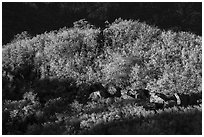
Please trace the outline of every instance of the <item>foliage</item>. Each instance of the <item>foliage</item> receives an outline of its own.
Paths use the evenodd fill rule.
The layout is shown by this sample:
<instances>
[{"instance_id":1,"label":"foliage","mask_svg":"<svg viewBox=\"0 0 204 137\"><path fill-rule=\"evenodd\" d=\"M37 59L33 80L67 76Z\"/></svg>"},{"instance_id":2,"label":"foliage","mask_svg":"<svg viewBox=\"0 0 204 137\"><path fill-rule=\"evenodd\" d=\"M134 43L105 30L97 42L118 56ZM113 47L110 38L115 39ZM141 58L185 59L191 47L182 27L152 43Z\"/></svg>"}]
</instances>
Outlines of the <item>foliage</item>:
<instances>
[{"instance_id":1,"label":"foliage","mask_svg":"<svg viewBox=\"0 0 204 137\"><path fill-rule=\"evenodd\" d=\"M45 33L34 37L30 37L23 33L18 36L15 41L3 46L2 53L2 59L3 111L3 134L112 134L117 134L118 129L121 134L191 134L190 131L194 134L201 134L200 123L201 106L191 107L201 98L202 88L202 38L194 34L182 32L165 31L138 21L117 19L112 24L108 24L106 28L102 30L90 24L84 19L74 22L73 28L63 28L57 31L45 32ZM139 100L123 99L127 92L138 92L138 89L147 89L152 92L158 92L171 95L178 93L193 99L185 100L185 105L156 110L155 109L149 110L145 107L149 102ZM91 102L88 99L90 94L97 91L110 95ZM119 97L114 97L117 93L121 93ZM183 125L184 121L188 122L187 126Z\"/></svg>"},{"instance_id":2,"label":"foliage","mask_svg":"<svg viewBox=\"0 0 204 137\"><path fill-rule=\"evenodd\" d=\"M197 92L201 92L201 75L202 71L201 67L202 61L201 54L202 50L201 45L201 37L191 34L185 32L181 32L177 33L170 31L165 32L158 29L154 27L149 26L144 23L140 23L136 21L130 21L118 19L113 23L109 25L109 28L104 29L105 41L105 57L106 61L104 67L105 74L105 78L112 79L117 82L118 80L122 81L123 85L128 85L127 83L133 87L149 88L151 91L156 89L157 91L162 92L172 93L177 92L182 93Z\"/></svg>"},{"instance_id":3,"label":"foliage","mask_svg":"<svg viewBox=\"0 0 204 137\"><path fill-rule=\"evenodd\" d=\"M39 104L37 97L36 99L36 94L33 94L33 92L26 92L24 95L24 99L17 101L6 100L3 104L3 134L23 134L26 130L26 126L29 124L37 123L38 121L42 120L43 116L43 112L41 111L40 110L40 102Z\"/></svg>"},{"instance_id":4,"label":"foliage","mask_svg":"<svg viewBox=\"0 0 204 137\"><path fill-rule=\"evenodd\" d=\"M201 121L197 119L201 119L201 114L200 109L202 108L196 108L188 107L186 108L170 108L163 111L158 111L159 114L156 115L155 116L153 112L149 111L137 113L134 117L126 117L125 119L121 120L120 119L110 123L106 124L97 124L100 119L95 120L96 126L82 133L85 134L96 134L101 135L99 134L118 135L159 135L170 135L197 134L201 134ZM134 114L134 112L130 108L130 112ZM143 115L139 116L137 115L141 113ZM193 128L193 126L197 127L197 129ZM113 113L109 113L109 114L114 115ZM112 120L115 119L111 117ZM199 133L198 129L200 129ZM126 114L128 113L127 111ZM83 124L85 123L84 121Z\"/></svg>"}]
</instances>

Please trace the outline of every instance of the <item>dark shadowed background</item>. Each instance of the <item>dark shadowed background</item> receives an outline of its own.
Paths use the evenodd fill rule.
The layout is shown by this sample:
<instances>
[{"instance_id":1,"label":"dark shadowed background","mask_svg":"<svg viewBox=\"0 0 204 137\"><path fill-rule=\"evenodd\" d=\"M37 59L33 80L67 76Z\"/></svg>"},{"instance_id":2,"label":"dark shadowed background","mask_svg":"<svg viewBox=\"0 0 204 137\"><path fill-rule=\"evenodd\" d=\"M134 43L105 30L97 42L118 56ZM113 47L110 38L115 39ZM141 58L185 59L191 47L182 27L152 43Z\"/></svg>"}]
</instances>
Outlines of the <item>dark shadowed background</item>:
<instances>
[{"instance_id":1,"label":"dark shadowed background","mask_svg":"<svg viewBox=\"0 0 204 137\"><path fill-rule=\"evenodd\" d=\"M24 31L26 31L33 36L37 34L42 33L46 31L57 30L60 28L67 26L68 27L72 26L74 21L81 19L85 19L95 26L103 28L105 25L105 21L111 22L120 17L123 19L138 19L147 23L151 25L155 25L162 29L171 29L175 31L189 31L198 35L202 35L202 3L200 2L164 3L151 3L137 2L133 3L127 2L128 3L120 2L109 3L101 2L80 2L76 3L72 2L62 3L47 2L47 3L42 2L34 3L29 2L23 3L20 2L16 3L7 2L3 2L2 15L2 22L3 44L10 42L14 37L14 35L18 34Z\"/></svg>"}]
</instances>

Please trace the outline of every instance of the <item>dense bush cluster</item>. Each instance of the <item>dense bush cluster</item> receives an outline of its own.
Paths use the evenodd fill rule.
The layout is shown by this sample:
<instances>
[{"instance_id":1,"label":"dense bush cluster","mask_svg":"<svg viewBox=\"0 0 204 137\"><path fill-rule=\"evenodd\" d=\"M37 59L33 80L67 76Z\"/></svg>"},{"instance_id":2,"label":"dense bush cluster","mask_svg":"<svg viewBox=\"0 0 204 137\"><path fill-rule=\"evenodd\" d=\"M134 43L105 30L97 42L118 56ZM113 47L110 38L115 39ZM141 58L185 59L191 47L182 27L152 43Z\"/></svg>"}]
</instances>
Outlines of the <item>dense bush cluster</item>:
<instances>
[{"instance_id":1,"label":"dense bush cluster","mask_svg":"<svg viewBox=\"0 0 204 137\"><path fill-rule=\"evenodd\" d=\"M173 93L177 92L182 93L197 92L201 92L202 60L202 54L201 37L191 34L183 32L176 33L171 31L162 31L154 27L151 27L143 23L140 23L136 21L127 20L123 21L117 20L106 29L104 30L105 40L105 54L110 61L109 62L105 69L108 69L106 73L106 78L111 77L121 81L122 80L125 84L129 82L131 87L137 87L147 88L151 90L156 90L160 92L166 92Z\"/></svg>"},{"instance_id":2,"label":"dense bush cluster","mask_svg":"<svg viewBox=\"0 0 204 137\"><path fill-rule=\"evenodd\" d=\"M201 127L201 122L196 122L193 120L201 120L201 110L199 106L187 108L177 107L164 110L164 114L155 115L156 111L145 109L145 105L137 102L127 102L124 98L129 91L138 93L138 89L146 89L152 92L161 93L167 95L172 95L175 93L184 94L191 98L195 94L202 94L202 76L202 37L185 32L164 31L159 29L137 21L117 19L111 24L107 24L106 28L102 30L91 25L86 20L80 20L74 23L73 28L63 28L57 31L46 32L31 38L26 32L21 33L9 44L3 45L2 54L3 58L2 63L3 95L3 134L100 134L117 134L116 132L119 128L122 134L189 134L188 129L194 130L195 126ZM89 95L97 91L101 91L106 97L95 102L90 102ZM182 125L184 121L194 125L181 130ZM161 124L174 123L169 126L162 126L158 123L161 117ZM201 134L201 129L191 133L194 134ZM130 124L139 129L132 131ZM189 105L194 105L194 103L189 104L185 104L185 107ZM127 131L121 130L125 126ZM100 128L96 125L104 125ZM146 133L144 128L148 128ZM174 119L170 120L171 115ZM175 127L178 123L182 124Z\"/></svg>"}]
</instances>

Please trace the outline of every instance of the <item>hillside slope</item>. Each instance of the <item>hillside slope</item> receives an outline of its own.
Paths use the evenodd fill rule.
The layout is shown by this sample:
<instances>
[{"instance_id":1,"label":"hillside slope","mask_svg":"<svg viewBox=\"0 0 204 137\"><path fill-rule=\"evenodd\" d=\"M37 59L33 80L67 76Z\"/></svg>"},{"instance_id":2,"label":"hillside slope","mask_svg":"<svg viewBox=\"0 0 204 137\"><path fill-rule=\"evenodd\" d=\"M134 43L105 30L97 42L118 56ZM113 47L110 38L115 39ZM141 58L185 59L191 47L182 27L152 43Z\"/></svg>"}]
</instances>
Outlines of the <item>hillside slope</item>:
<instances>
[{"instance_id":1,"label":"hillside slope","mask_svg":"<svg viewBox=\"0 0 204 137\"><path fill-rule=\"evenodd\" d=\"M100 134L118 134L115 132L109 131L109 127L116 124L119 129L123 126L127 126L127 131L123 131L119 134L201 134L201 123L193 120L201 121L201 101L197 104L188 104L167 108L152 110L147 110L144 106L150 102L144 102L143 105L136 99L129 101L123 97L128 95L128 93L137 94L139 89L145 89L153 93L159 93L169 96L176 94L187 96L192 99L197 94L201 100L202 88L202 37L186 32L181 32L165 31L153 26L148 25L137 21L117 19L112 24L108 24L105 29L96 28L84 20L77 21L72 28L64 28L32 37L28 37L25 32L17 36L15 40L3 46L2 52L3 110L3 134ZM99 99L94 102L89 100L89 95L97 90L101 93L106 93L107 97ZM158 117L162 117L164 124L168 121L173 121L173 125L162 127L158 125ZM135 123L138 119L143 126L141 128L148 127L151 129L146 132L139 128ZM183 121L190 123L185 130L181 129ZM103 125L100 133L97 128L98 122ZM148 113L152 113L153 118L145 118ZM164 111L164 114L158 115L157 111ZM130 129L132 123L137 130ZM113 122L118 119L122 125ZM174 127L179 121L180 125ZM145 120L150 121L150 126ZM59 130L53 131L58 126ZM93 128L93 132L88 131ZM192 105L198 105L193 108ZM110 117L107 123L107 117ZM178 122L174 119L180 119ZM103 120L99 120L104 116ZM154 130L151 126L155 126Z\"/></svg>"}]
</instances>

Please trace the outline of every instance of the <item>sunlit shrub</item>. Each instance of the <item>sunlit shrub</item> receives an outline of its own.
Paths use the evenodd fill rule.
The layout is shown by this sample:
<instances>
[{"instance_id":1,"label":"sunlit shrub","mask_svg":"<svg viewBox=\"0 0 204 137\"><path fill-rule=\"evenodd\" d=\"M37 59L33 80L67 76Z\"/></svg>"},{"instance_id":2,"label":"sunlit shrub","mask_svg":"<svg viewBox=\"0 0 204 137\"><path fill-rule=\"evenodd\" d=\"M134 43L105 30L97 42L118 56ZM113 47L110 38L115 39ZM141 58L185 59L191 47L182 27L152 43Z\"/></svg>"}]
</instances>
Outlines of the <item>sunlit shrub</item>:
<instances>
[{"instance_id":1,"label":"sunlit shrub","mask_svg":"<svg viewBox=\"0 0 204 137\"><path fill-rule=\"evenodd\" d=\"M150 26L146 24L135 21L118 19L107 27L103 32L105 37L104 45L106 46L104 54L105 58L104 69L104 80L109 83L112 78L115 83L121 83L117 81L123 81L124 85L128 85L127 82L134 88L147 88L153 91L168 93L172 93L177 92L182 93L201 92L201 77L202 71L201 67L202 61L201 55L202 55L201 41L202 43L201 37L196 35L184 32L161 31L155 27ZM130 63L126 61L125 63L128 69L124 69L124 58L126 58L129 57L132 62ZM138 62L134 63L135 58Z\"/></svg>"},{"instance_id":2,"label":"sunlit shrub","mask_svg":"<svg viewBox=\"0 0 204 137\"><path fill-rule=\"evenodd\" d=\"M190 120L193 115L196 120L200 120L200 109L176 107L163 110L147 110L141 105L148 102L133 102L128 104L121 98L108 97L99 99L95 102L87 102L90 94L97 91L104 93L108 93L114 94L122 92L127 93L126 91L137 92L137 89L147 89L152 92L161 92L165 94L183 93L188 94L195 93L200 100L202 89L202 40L200 36L185 32L164 31L157 28L138 21L117 19L116 21L109 25L103 30L94 27L84 20L77 21L72 28L63 28L56 31L47 32L32 38L25 33L17 35L14 41L3 46L2 53L2 59L3 111L3 134L58 134L62 133L71 134L77 134L84 130L89 130L101 125L105 126L111 123L116 126L107 126L108 133L114 133L119 130L127 128L127 131L121 131L121 134L128 133L131 129L133 124L137 130L132 133L139 134L145 133L154 134L171 134L189 133L190 126L200 128L200 123ZM185 107L189 105L193 105L197 100L196 96L190 104L186 103ZM184 126L186 121L191 124L184 129L179 129ZM9 98L12 94L14 100L4 100ZM174 113L174 120L171 119L171 113ZM156 112L159 116L151 118ZM26 92L32 87L34 91ZM201 133L199 128L195 133ZM135 123L131 123L134 118ZM177 126L175 131L173 126ZM193 98L194 96L186 95Z\"/></svg>"}]
</instances>

